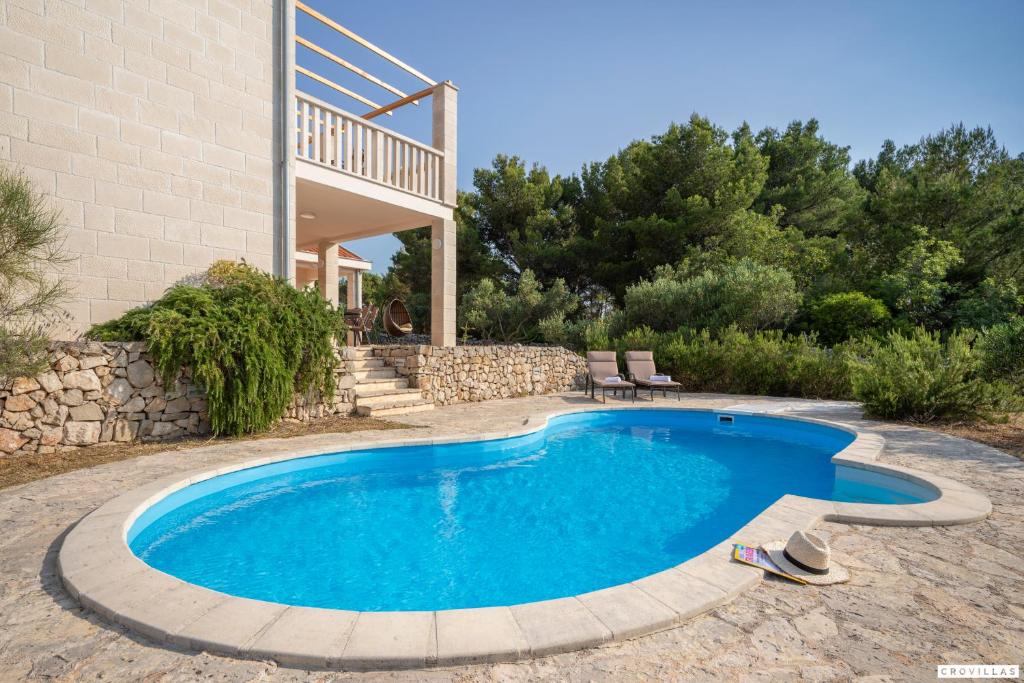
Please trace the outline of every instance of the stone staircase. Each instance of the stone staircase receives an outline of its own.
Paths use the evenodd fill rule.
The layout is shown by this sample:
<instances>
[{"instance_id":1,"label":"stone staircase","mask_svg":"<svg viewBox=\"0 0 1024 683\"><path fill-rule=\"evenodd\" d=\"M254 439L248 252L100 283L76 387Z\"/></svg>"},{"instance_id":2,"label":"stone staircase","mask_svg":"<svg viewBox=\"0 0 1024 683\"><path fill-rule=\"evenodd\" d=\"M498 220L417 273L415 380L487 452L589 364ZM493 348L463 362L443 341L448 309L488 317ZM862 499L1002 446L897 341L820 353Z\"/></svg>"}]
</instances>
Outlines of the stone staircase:
<instances>
[{"instance_id":1,"label":"stone staircase","mask_svg":"<svg viewBox=\"0 0 1024 683\"><path fill-rule=\"evenodd\" d=\"M356 413L363 416L381 417L427 411L434 409L434 404L423 397L419 389L409 387L408 379L400 378L393 367L386 367L384 359L375 357L372 347L347 347L344 351L346 368L355 381L352 391Z\"/></svg>"}]
</instances>

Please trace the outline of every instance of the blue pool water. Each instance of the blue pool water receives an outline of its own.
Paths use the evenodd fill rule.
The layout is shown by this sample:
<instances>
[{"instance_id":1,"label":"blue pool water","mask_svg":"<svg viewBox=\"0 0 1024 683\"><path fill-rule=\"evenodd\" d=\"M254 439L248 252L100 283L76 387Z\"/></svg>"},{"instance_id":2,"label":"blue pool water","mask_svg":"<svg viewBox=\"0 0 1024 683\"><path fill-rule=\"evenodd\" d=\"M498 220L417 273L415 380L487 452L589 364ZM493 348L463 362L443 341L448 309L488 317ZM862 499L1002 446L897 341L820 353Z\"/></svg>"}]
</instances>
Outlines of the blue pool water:
<instances>
[{"instance_id":1,"label":"blue pool water","mask_svg":"<svg viewBox=\"0 0 1024 683\"><path fill-rule=\"evenodd\" d=\"M829 460L854 439L846 432L810 423L739 415L731 425L721 424L715 412L639 410L580 413L553 419L547 430L511 439L439 446L386 448L303 458L228 474L179 490L143 513L128 533L130 548L149 565L187 581L229 594L295 605L358 610L427 610L505 605L573 595L634 580L683 562L726 538L785 493L836 500L883 503L919 502L931 496L927 490L894 478L848 479Z\"/></svg>"}]
</instances>

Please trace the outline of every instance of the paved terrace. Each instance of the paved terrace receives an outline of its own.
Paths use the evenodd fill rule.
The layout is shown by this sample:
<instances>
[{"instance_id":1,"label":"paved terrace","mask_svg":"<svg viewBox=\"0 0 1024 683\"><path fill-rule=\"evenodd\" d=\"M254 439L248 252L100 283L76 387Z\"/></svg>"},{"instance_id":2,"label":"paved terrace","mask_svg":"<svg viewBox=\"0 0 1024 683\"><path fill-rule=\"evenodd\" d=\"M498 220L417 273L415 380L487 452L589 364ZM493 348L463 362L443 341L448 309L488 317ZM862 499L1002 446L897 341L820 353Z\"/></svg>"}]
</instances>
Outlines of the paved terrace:
<instances>
[{"instance_id":1,"label":"paved terrace","mask_svg":"<svg viewBox=\"0 0 1024 683\"><path fill-rule=\"evenodd\" d=\"M685 397L683 407L717 408L754 401L802 415L852 422L887 438L883 461L941 474L985 491L995 507L986 521L955 527L869 527L824 523L838 560L853 570L851 583L821 589L769 579L726 605L670 630L585 651L514 663L387 673L306 672L260 661L245 661L160 647L84 611L64 591L55 573L55 557L63 535L77 520L110 498L169 474L248 459L284 444L328 449L337 439L392 440L397 432L366 432L218 445L194 451L160 454L83 470L0 492L0 680L128 680L171 681L205 678L228 681L441 680L707 680L934 680L936 663L1021 663L1024 655L1024 463L980 444L922 430L861 420L848 404L701 395ZM408 436L446 436L518 428L524 419L589 401L578 393L453 406L402 419L416 428Z\"/></svg>"}]
</instances>

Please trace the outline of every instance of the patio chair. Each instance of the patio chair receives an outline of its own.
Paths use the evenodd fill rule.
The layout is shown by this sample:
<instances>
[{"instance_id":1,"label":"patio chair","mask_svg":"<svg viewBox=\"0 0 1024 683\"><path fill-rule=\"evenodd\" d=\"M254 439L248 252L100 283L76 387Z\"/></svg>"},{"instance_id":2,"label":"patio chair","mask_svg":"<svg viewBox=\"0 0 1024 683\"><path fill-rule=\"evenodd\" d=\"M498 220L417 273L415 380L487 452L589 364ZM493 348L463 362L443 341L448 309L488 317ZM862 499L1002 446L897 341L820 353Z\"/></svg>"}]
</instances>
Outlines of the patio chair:
<instances>
[{"instance_id":1,"label":"patio chair","mask_svg":"<svg viewBox=\"0 0 1024 683\"><path fill-rule=\"evenodd\" d=\"M632 400L636 401L636 386L625 379L618 369L615 351L589 351L587 355L588 374L587 381L590 390L591 398L595 398L595 388L602 388L602 401L606 403L606 391L611 388L614 397L617 391L622 390L624 399L626 390L632 391ZM608 378L619 377L618 381L608 381Z\"/></svg>"},{"instance_id":2,"label":"patio chair","mask_svg":"<svg viewBox=\"0 0 1024 683\"><path fill-rule=\"evenodd\" d=\"M384 328L388 335L392 337L401 337L413 332L413 327L411 317L407 309L401 300L396 298L391 301L384 310L383 319Z\"/></svg>"},{"instance_id":3,"label":"patio chair","mask_svg":"<svg viewBox=\"0 0 1024 683\"><path fill-rule=\"evenodd\" d=\"M354 333L355 337L354 341L356 346L360 346L374 327L379 308L371 304L361 308L351 309L344 314L345 322L349 330Z\"/></svg>"},{"instance_id":4,"label":"patio chair","mask_svg":"<svg viewBox=\"0 0 1024 683\"><path fill-rule=\"evenodd\" d=\"M625 355L629 380L634 383L640 388L650 389L651 399L653 401L655 390L661 389L665 397L668 390L674 390L677 394L677 400L681 400L681 383L670 380L652 380L651 377L657 375L652 351L628 351Z\"/></svg>"}]
</instances>

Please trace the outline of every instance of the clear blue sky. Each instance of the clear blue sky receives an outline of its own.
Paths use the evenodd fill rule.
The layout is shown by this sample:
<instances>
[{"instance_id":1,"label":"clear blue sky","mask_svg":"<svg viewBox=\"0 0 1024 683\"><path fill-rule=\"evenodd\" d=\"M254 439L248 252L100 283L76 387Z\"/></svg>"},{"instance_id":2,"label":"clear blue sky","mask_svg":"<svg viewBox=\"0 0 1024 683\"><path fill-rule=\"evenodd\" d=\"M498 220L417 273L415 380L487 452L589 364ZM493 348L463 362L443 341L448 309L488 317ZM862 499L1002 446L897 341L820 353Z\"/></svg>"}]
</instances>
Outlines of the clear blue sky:
<instances>
[{"instance_id":1,"label":"clear blue sky","mask_svg":"<svg viewBox=\"0 0 1024 683\"><path fill-rule=\"evenodd\" d=\"M583 163L604 159L634 139L649 137L696 111L729 130L746 121L756 130L767 126L782 127L794 119L818 118L825 138L850 147L853 160L873 156L887 137L903 145L955 122L992 126L1000 142L1013 154L1024 152L1024 0L844 2L666 2L421 0L417 2L355 3L305 1L436 80L451 79L459 88L459 187L471 189L473 168L489 165L496 153L514 154L564 175L578 170ZM337 36L300 12L297 31L409 93L424 85L373 54ZM395 99L391 94L298 47L298 61L383 104ZM429 102L377 120L386 126L429 142ZM392 236L352 242L349 246L374 262L376 272L385 272L398 242ZM368 108L299 77L299 87L359 114Z\"/></svg>"}]
</instances>

